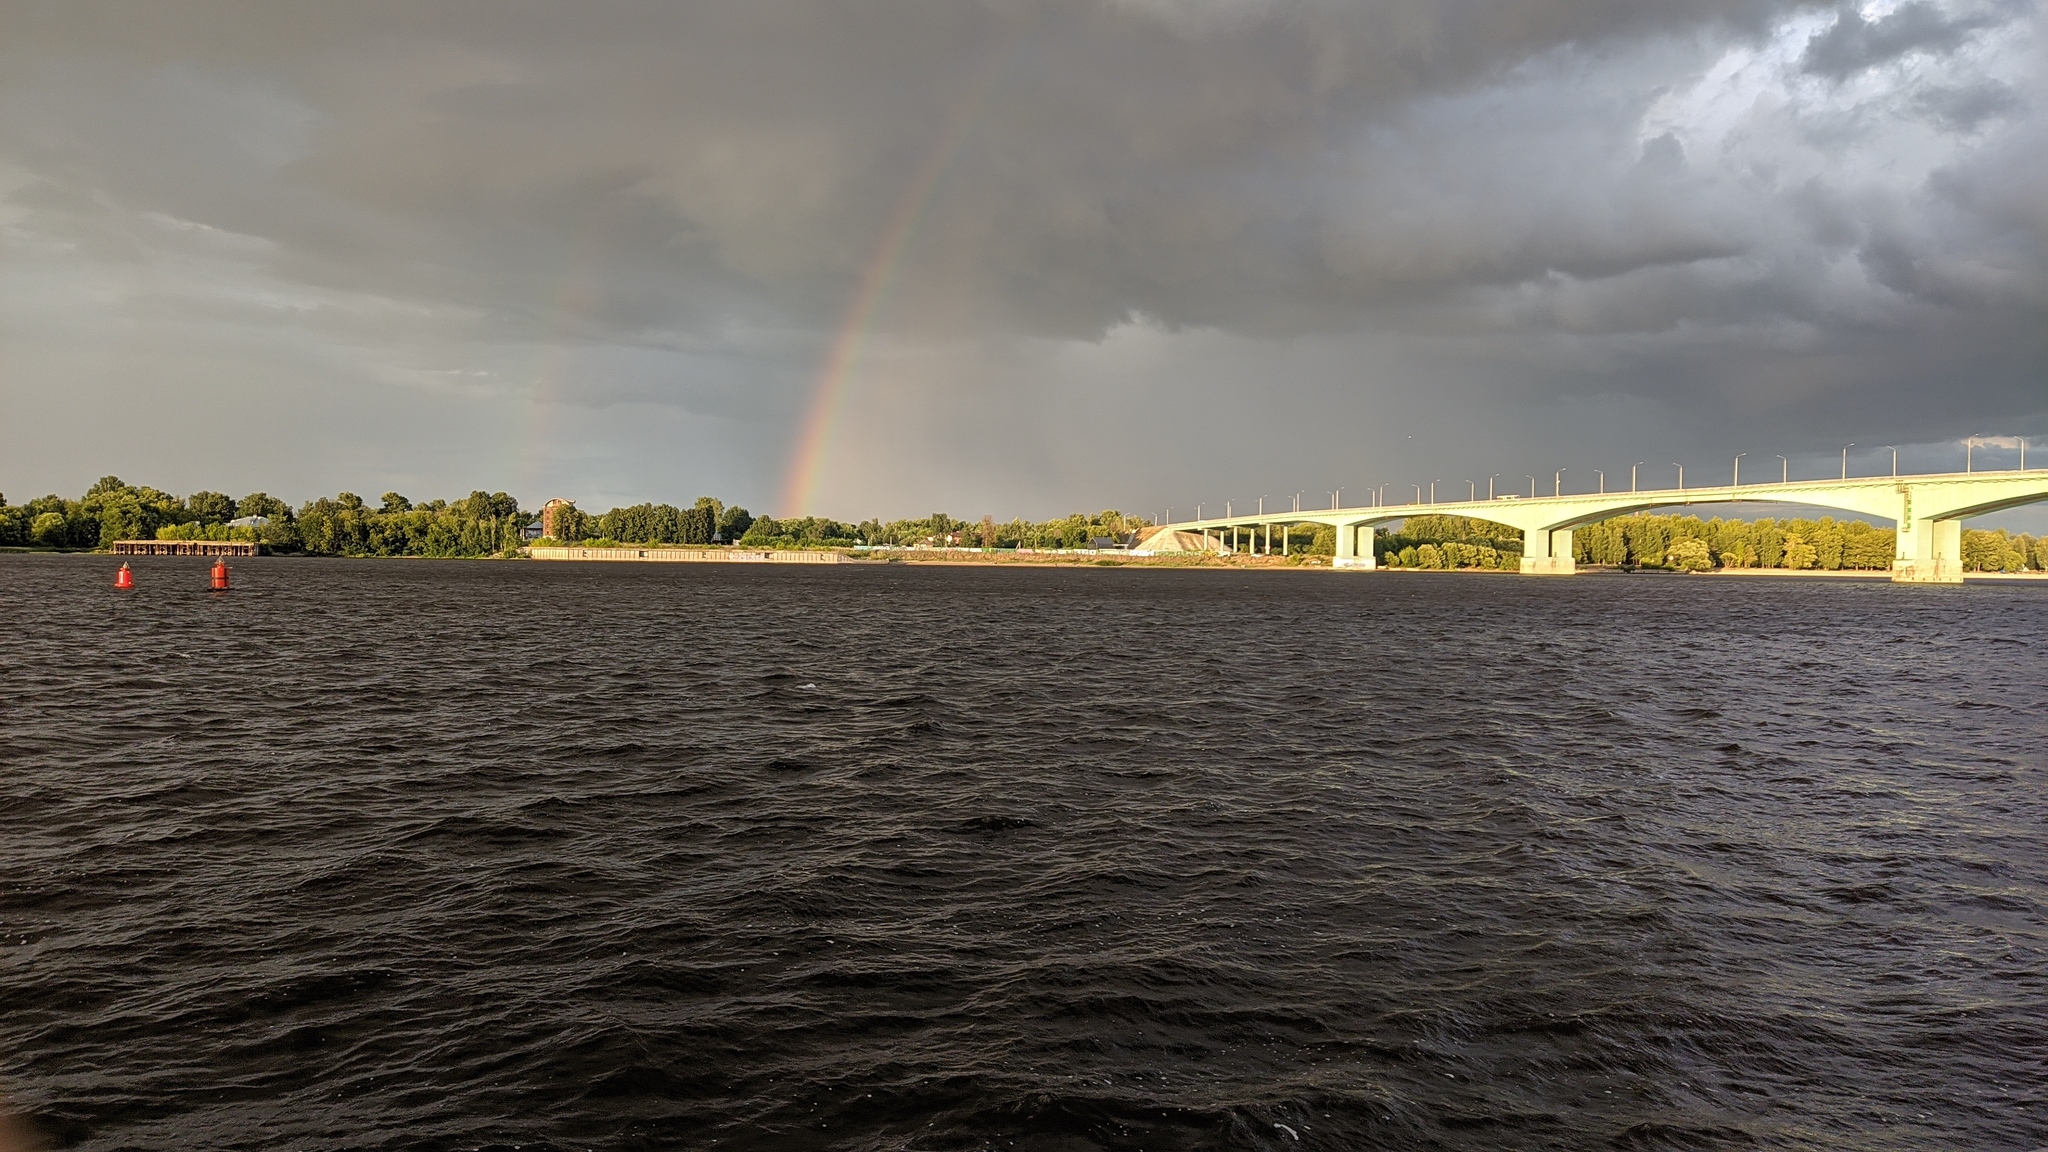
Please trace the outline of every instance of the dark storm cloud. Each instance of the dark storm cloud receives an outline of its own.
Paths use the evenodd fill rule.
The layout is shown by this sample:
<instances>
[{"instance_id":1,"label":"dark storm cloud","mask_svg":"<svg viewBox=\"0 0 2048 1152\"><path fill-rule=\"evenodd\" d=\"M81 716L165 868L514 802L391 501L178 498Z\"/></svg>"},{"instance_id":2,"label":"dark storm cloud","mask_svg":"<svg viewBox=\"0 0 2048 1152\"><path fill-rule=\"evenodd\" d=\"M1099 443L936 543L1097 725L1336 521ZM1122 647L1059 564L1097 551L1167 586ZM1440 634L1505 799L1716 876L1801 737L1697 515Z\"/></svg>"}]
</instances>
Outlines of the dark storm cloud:
<instances>
[{"instance_id":1,"label":"dark storm cloud","mask_svg":"<svg viewBox=\"0 0 2048 1152\"><path fill-rule=\"evenodd\" d=\"M1995 17L1980 12L1952 18L1928 0L1910 0L1877 19L1867 19L1854 8L1843 8L1832 26L1809 41L1802 61L1809 71L1838 80L1860 70L1886 63L1912 52L1944 53L1955 50L1972 32L1997 22Z\"/></svg>"},{"instance_id":2,"label":"dark storm cloud","mask_svg":"<svg viewBox=\"0 0 2048 1152\"><path fill-rule=\"evenodd\" d=\"M118 321L139 358L183 330L227 346L253 332L304 360L308 379L585 406L664 405L767 448L786 439L827 338L879 256L892 271L872 330L908 363L952 364L899 387L941 389L963 422L1002 408L1065 354L1035 360L1031 348L1100 349L1132 326L1227 336L1277 350L1304 339L1402 369L1371 384L1374 396L1477 387L1516 405L1604 395L1645 398L1720 425L1767 418L1822 424L1993 420L2039 412L2048 290L2037 10L2030 6L1923 3L1839 9L1745 0L1404 0L1382 3L1193 0L792 3L716 4L20 4L0 10L0 220L14 274L0 273L0 322L55 364ZM1271 383L1306 411L1359 403L1359 380L1309 372ZM903 212L915 212L899 251L877 251ZM158 389L211 388L157 375Z\"/></svg>"},{"instance_id":3,"label":"dark storm cloud","mask_svg":"<svg viewBox=\"0 0 2048 1152\"><path fill-rule=\"evenodd\" d=\"M2025 110L2025 102L2012 85L1996 81L1981 81L1950 87L1930 87L1918 98L1918 107L1946 130L1964 133L1973 132L1990 120L2018 115Z\"/></svg>"},{"instance_id":4,"label":"dark storm cloud","mask_svg":"<svg viewBox=\"0 0 2048 1152\"><path fill-rule=\"evenodd\" d=\"M1277 289L1292 307L1373 294L1373 277L1329 270L1317 246L1318 182L1345 179L1328 161L1353 132L1404 101L1481 80L1540 52L1698 26L1754 30L1769 12L1763 4L1416 3L1355 6L1136 3L800 5L752 3L718 6L188 6L40 8L10 62L32 155L74 187L279 243L278 270L310 284L479 303L523 325L579 267L605 270L576 303L574 320L636 331L753 304L816 322L836 311L913 171L965 105L977 105L921 235L942 271L973 269L968 302L1030 330L1089 333L1139 310L1189 324L1250 321ZM901 312L947 320L937 300ZM935 295L962 303L952 282Z\"/></svg>"}]
</instances>

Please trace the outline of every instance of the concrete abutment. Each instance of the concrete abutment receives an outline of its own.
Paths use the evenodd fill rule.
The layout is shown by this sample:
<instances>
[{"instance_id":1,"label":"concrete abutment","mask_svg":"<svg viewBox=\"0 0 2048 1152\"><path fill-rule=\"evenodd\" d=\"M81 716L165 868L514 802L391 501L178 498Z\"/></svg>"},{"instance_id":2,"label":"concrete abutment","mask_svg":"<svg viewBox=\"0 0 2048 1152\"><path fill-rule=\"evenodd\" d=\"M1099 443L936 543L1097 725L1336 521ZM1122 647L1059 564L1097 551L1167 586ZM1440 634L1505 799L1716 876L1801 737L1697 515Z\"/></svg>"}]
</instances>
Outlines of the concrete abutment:
<instances>
[{"instance_id":1,"label":"concrete abutment","mask_svg":"<svg viewBox=\"0 0 2048 1152\"><path fill-rule=\"evenodd\" d=\"M1898 550L1893 567L1893 582L1906 583L1960 584L1963 580L1961 541L1962 524L1960 519L1931 520L1927 519L1909 520L1902 516L1898 533Z\"/></svg>"},{"instance_id":2,"label":"concrete abutment","mask_svg":"<svg viewBox=\"0 0 2048 1152\"><path fill-rule=\"evenodd\" d=\"M1524 529L1524 548L1520 571L1526 575L1559 576L1576 574L1571 528L1551 529Z\"/></svg>"},{"instance_id":3,"label":"concrete abutment","mask_svg":"<svg viewBox=\"0 0 2048 1152\"><path fill-rule=\"evenodd\" d=\"M1377 568L1376 555L1374 545L1374 526L1370 524L1344 524L1336 526L1337 548L1333 561L1333 567L1361 570L1372 570Z\"/></svg>"}]
</instances>

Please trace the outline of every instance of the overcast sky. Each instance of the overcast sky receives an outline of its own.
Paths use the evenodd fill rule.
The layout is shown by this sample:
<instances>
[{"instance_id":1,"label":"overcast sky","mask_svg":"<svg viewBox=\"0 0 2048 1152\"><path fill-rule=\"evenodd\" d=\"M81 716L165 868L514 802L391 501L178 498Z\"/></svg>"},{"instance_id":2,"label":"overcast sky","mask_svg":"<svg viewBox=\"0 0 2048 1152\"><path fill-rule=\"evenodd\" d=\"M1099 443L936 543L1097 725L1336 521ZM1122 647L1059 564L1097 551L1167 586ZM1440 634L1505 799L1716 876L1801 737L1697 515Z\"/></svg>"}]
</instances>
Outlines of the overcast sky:
<instances>
[{"instance_id":1,"label":"overcast sky","mask_svg":"<svg viewBox=\"0 0 2048 1152\"><path fill-rule=\"evenodd\" d=\"M1829 6L1746 0L977 0L682 3L0 2L0 493L75 493L105 472L171 489L456 496L478 487L604 506L714 494L774 514L1036 516L1107 507L1155 513L1373 488L1538 486L1620 484L1640 459L1645 483L1724 481L1737 451L1748 475L1832 471L1850 441L1852 470L1936 470L1961 467L1963 436L2048 434L2048 37L2037 5L2006 0Z\"/></svg>"}]
</instances>

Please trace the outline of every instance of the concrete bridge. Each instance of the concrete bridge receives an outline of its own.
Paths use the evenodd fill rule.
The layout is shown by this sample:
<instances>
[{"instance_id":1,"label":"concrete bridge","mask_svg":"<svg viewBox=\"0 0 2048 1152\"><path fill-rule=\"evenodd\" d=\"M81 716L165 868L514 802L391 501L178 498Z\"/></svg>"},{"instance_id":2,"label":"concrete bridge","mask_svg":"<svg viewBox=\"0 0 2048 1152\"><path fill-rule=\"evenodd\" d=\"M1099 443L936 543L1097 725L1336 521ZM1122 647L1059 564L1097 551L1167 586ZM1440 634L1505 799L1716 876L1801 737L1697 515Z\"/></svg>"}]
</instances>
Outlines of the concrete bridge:
<instances>
[{"instance_id":1,"label":"concrete bridge","mask_svg":"<svg viewBox=\"0 0 2048 1152\"><path fill-rule=\"evenodd\" d=\"M1271 552L1273 530L1300 523L1327 524L1337 529L1336 567L1375 568L1374 527L1418 515L1450 515L1481 519L1522 530L1525 545L1520 570L1527 575L1571 575L1575 570L1571 533L1576 526L1630 513L1692 505L1749 502L1804 504L1895 522L1898 531L1892 578L1898 582L1961 583L1961 520L2048 499L2048 471L2028 470L1855 478L1537 497L1503 496L1484 501L1440 502L1240 515L1175 523L1154 531L1140 549L1170 532L1201 534L1206 545L1213 532L1220 548L1251 533L1252 547Z\"/></svg>"}]
</instances>

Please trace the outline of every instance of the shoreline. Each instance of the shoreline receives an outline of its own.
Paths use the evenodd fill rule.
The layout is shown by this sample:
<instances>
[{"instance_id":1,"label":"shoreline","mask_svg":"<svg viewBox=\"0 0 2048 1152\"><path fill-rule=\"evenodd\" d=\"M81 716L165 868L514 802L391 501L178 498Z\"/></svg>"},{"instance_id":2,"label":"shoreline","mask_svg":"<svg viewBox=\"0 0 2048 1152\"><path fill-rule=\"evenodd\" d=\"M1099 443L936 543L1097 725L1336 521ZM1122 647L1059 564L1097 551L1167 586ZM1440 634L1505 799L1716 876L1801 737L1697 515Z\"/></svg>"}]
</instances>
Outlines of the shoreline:
<instances>
[{"instance_id":1,"label":"shoreline","mask_svg":"<svg viewBox=\"0 0 2048 1152\"><path fill-rule=\"evenodd\" d=\"M608 550L614 555L581 557L533 555L464 557L389 556L307 556L297 553L263 553L264 558L425 561L486 561L529 560L550 563L728 563L872 566L899 564L944 567L1009 567L1198 569L1221 571L1299 571L1395 573L1440 576L1523 576L1513 569L1335 568L1326 555L1305 558L1202 554L1133 555L1116 553L1050 552L1017 554L1006 551L982 553L967 550L903 549L878 554L841 549L744 549L731 556L705 554L711 550L656 547ZM1891 580L1888 569L1806 569L1726 568L1692 572L1651 569L1634 570L1588 564L1575 569L1574 576L1615 576ZM115 558L114 552L96 550L3 546L0 555L41 555ZM2048 572L1997 572L1965 571L1964 581L2048 581ZM697 553L687 559L645 555L664 551ZM131 556L128 560L189 559L193 557ZM641 554L630 557L616 554L628 551Z\"/></svg>"}]
</instances>

